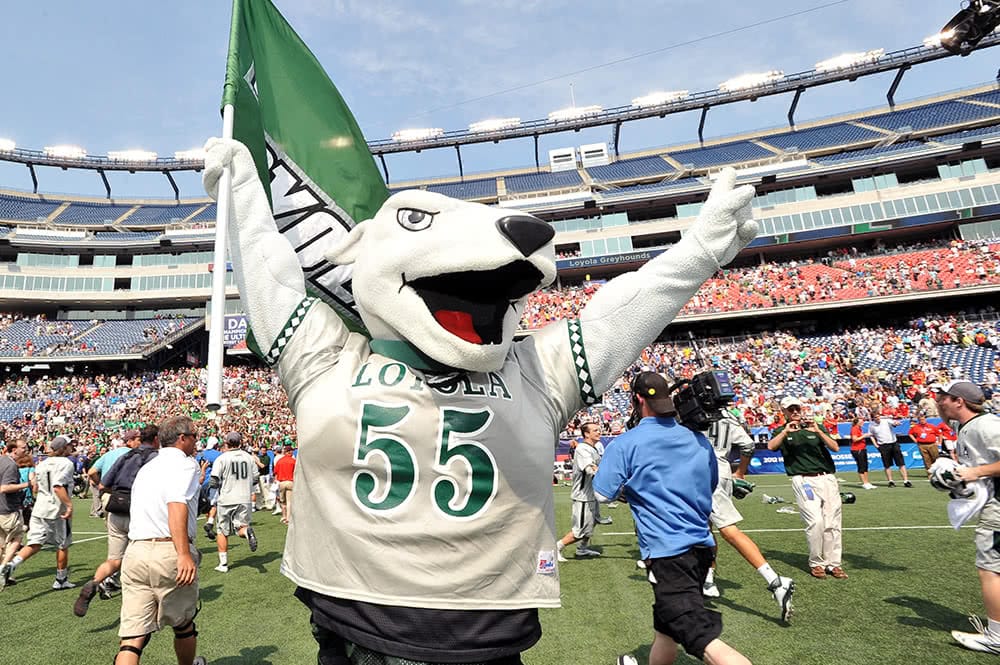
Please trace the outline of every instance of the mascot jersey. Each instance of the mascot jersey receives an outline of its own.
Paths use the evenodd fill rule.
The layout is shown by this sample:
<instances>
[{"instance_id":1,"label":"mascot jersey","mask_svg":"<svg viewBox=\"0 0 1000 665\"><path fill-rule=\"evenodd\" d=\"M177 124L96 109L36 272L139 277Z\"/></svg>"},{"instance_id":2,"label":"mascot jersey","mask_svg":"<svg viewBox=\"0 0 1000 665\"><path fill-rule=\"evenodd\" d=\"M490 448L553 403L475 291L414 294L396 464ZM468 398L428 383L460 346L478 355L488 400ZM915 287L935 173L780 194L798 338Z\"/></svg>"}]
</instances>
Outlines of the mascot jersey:
<instances>
[{"instance_id":1,"label":"mascot jersey","mask_svg":"<svg viewBox=\"0 0 1000 665\"><path fill-rule=\"evenodd\" d=\"M573 323L564 322L566 340L550 358L541 357L531 338L513 344L499 372L460 374L436 388L428 384L435 378L415 368L422 358L398 341L393 357L372 350L379 342L348 332L331 308L310 298L294 314L271 354L297 417L300 454L294 483L309 490L295 493L293 515L281 570L300 586L325 595L385 605L448 609L510 609L559 606L559 589L555 557L556 538L551 481L551 462L558 431L584 401L575 368L586 364L583 344L570 344Z\"/></svg>"}]
</instances>

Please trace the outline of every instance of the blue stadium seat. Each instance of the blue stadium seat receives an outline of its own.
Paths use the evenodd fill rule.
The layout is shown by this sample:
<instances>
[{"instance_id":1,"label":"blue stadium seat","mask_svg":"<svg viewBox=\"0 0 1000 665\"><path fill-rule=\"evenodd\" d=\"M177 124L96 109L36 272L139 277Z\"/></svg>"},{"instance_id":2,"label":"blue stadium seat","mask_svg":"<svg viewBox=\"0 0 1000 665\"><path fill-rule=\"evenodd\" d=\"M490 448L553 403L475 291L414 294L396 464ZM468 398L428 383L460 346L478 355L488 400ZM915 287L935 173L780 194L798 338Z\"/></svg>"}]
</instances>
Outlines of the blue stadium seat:
<instances>
[{"instance_id":1,"label":"blue stadium seat","mask_svg":"<svg viewBox=\"0 0 1000 665\"><path fill-rule=\"evenodd\" d=\"M993 90L965 97L964 99L993 103L994 104L1000 104L1000 90Z\"/></svg>"},{"instance_id":2,"label":"blue stadium seat","mask_svg":"<svg viewBox=\"0 0 1000 665\"><path fill-rule=\"evenodd\" d=\"M683 165L690 164L695 168L702 168L719 165L758 160L776 156L771 151L747 141L740 141L706 148L702 148L668 153L673 159Z\"/></svg>"},{"instance_id":3,"label":"blue stadium seat","mask_svg":"<svg viewBox=\"0 0 1000 665\"><path fill-rule=\"evenodd\" d=\"M127 242L156 240L161 236L161 232L115 232L99 231L94 234L94 240L103 241L122 241Z\"/></svg>"},{"instance_id":4,"label":"blue stadium seat","mask_svg":"<svg viewBox=\"0 0 1000 665\"><path fill-rule=\"evenodd\" d=\"M122 222L125 226L140 225L160 225L182 221L201 208L204 204L176 204L174 205L144 205Z\"/></svg>"},{"instance_id":5,"label":"blue stadium seat","mask_svg":"<svg viewBox=\"0 0 1000 665\"><path fill-rule=\"evenodd\" d=\"M200 212L190 219L189 222L196 222L215 221L217 213L217 208L215 203L211 203L201 212Z\"/></svg>"},{"instance_id":6,"label":"blue stadium seat","mask_svg":"<svg viewBox=\"0 0 1000 665\"><path fill-rule=\"evenodd\" d=\"M444 183L429 185L425 188L429 191L455 198L469 200L497 197L496 178L483 178L485 179L469 180L461 182Z\"/></svg>"},{"instance_id":7,"label":"blue stadium seat","mask_svg":"<svg viewBox=\"0 0 1000 665\"><path fill-rule=\"evenodd\" d=\"M60 206L62 202L46 202L5 194L0 194L0 219L20 221L35 221L39 218L46 218Z\"/></svg>"},{"instance_id":8,"label":"blue stadium seat","mask_svg":"<svg viewBox=\"0 0 1000 665\"><path fill-rule=\"evenodd\" d=\"M891 131L898 131L907 126L916 131L954 125L992 117L1000 117L1000 109L957 101L946 101L906 110L884 113L858 119L861 122Z\"/></svg>"},{"instance_id":9,"label":"blue stadium seat","mask_svg":"<svg viewBox=\"0 0 1000 665\"><path fill-rule=\"evenodd\" d=\"M667 182L643 184L602 191L597 193L598 197L603 200L628 197L640 195L650 195L672 190L700 187L707 187L699 178L685 178Z\"/></svg>"},{"instance_id":10,"label":"blue stadium seat","mask_svg":"<svg viewBox=\"0 0 1000 665\"><path fill-rule=\"evenodd\" d=\"M585 169L595 182L609 182L668 175L676 170L662 158L657 156L644 157L622 160L606 165L590 167Z\"/></svg>"},{"instance_id":11,"label":"blue stadium seat","mask_svg":"<svg viewBox=\"0 0 1000 665\"><path fill-rule=\"evenodd\" d=\"M865 159L872 156L916 151L922 150L928 147L925 143L918 141L905 141L882 147L874 147L832 154L820 157L811 158L813 161L824 164L858 160Z\"/></svg>"},{"instance_id":12,"label":"blue stadium seat","mask_svg":"<svg viewBox=\"0 0 1000 665\"><path fill-rule=\"evenodd\" d=\"M997 124L975 129L959 131L932 137L932 141L946 143L960 143L991 138L1000 137L1000 124Z\"/></svg>"},{"instance_id":13,"label":"blue stadium seat","mask_svg":"<svg viewBox=\"0 0 1000 665\"><path fill-rule=\"evenodd\" d=\"M101 226L110 224L133 208L133 205L125 205L73 202L54 219L55 224L70 225L88 225Z\"/></svg>"},{"instance_id":14,"label":"blue stadium seat","mask_svg":"<svg viewBox=\"0 0 1000 665\"><path fill-rule=\"evenodd\" d=\"M838 123L832 125L782 133L760 138L761 141L785 150L796 147L801 151L805 151L828 147L853 144L865 141L876 140L885 136L885 135L866 128L860 127L846 123Z\"/></svg>"},{"instance_id":15,"label":"blue stadium seat","mask_svg":"<svg viewBox=\"0 0 1000 665\"><path fill-rule=\"evenodd\" d=\"M582 185L583 181L576 170L551 173L547 172L506 176L505 180L507 193L520 193L541 191L564 188Z\"/></svg>"}]
</instances>

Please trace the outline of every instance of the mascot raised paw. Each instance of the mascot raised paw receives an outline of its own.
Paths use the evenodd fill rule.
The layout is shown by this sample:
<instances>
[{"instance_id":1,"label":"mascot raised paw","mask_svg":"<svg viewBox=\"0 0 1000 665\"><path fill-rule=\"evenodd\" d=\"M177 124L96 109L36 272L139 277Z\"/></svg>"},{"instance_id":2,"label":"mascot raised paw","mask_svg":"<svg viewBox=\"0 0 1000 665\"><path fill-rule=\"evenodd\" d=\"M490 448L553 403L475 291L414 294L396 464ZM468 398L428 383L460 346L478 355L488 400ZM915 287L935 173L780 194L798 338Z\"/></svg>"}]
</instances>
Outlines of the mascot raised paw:
<instances>
[{"instance_id":1,"label":"mascot raised paw","mask_svg":"<svg viewBox=\"0 0 1000 665\"><path fill-rule=\"evenodd\" d=\"M322 663L384 662L387 656L434 663L520 663L518 655L541 638L538 608L560 605L551 467L556 436L573 413L598 399L672 319L705 280L756 236L750 211L753 187L734 188L735 172L724 171L696 223L680 242L636 271L612 279L591 299L578 320L558 321L517 343L513 339L528 293L552 283L556 275L551 226L531 216L415 190L393 194L373 218L360 223L326 252L328 261L353 269L353 293L370 337L349 331L331 308L309 296L293 249L277 230L248 151L238 142L212 139L206 147L205 187L214 197L223 166L232 166L234 184L230 247L236 278L260 354L277 369L297 420L300 451L296 471L293 513L281 569L298 587L296 594L310 609Z\"/></svg>"}]
</instances>

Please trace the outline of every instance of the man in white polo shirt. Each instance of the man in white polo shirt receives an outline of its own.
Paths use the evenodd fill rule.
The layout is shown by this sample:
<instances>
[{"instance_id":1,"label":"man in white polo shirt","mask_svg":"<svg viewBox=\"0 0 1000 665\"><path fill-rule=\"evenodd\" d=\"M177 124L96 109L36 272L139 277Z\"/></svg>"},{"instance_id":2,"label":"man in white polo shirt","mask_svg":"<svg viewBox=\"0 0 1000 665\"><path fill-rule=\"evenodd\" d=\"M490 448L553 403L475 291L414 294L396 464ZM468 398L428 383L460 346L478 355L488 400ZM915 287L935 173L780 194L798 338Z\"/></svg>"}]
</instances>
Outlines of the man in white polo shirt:
<instances>
[{"instance_id":1,"label":"man in white polo shirt","mask_svg":"<svg viewBox=\"0 0 1000 665\"><path fill-rule=\"evenodd\" d=\"M904 487L911 488L913 484L909 481L906 464L893 428L899 425L899 421L893 420L876 414L869 430L874 438L875 445L881 455L887 480L888 487L895 487L891 469L893 462L899 468L904 482Z\"/></svg>"},{"instance_id":2,"label":"man in white polo shirt","mask_svg":"<svg viewBox=\"0 0 1000 665\"><path fill-rule=\"evenodd\" d=\"M122 641L114 665L136 665L152 634L167 625L174 629L174 647L178 665L199 665L205 662L203 658L195 656L197 631L194 622L198 601L198 565L201 557L194 545L200 478L200 469L193 456L198 435L192 420L186 416L173 416L159 424L160 453L140 469L132 486L129 533L130 543L122 563L122 604L119 634Z\"/></svg>"}]
</instances>

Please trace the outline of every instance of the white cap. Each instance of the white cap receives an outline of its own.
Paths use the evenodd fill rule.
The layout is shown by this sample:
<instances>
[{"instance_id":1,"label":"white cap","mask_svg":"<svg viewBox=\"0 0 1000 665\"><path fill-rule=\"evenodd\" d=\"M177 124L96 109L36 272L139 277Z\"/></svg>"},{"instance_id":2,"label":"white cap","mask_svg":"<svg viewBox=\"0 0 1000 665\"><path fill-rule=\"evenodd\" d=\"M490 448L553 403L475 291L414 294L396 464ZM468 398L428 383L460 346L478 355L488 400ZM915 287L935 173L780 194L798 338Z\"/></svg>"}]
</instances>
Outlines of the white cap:
<instances>
[{"instance_id":1,"label":"white cap","mask_svg":"<svg viewBox=\"0 0 1000 665\"><path fill-rule=\"evenodd\" d=\"M803 406L802 402L796 397L790 395L785 397L781 400L780 405L782 409L787 410L794 406L804 407Z\"/></svg>"}]
</instances>

